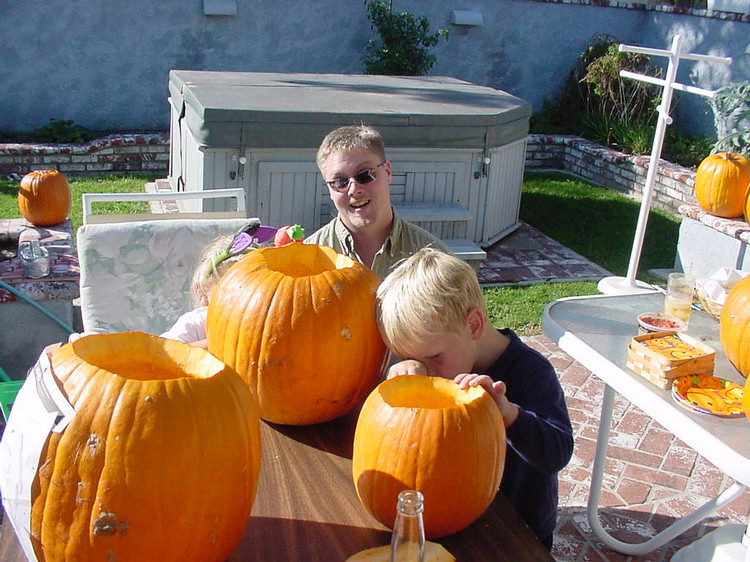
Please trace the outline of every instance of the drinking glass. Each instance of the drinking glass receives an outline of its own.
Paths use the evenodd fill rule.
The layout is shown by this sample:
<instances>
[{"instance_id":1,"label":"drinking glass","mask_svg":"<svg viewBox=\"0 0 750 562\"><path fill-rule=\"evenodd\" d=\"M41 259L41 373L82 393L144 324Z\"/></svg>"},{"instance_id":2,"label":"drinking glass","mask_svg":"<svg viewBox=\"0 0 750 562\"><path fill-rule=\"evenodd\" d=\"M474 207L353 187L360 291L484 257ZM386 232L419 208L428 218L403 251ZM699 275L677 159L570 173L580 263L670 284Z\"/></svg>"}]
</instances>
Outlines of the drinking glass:
<instances>
[{"instance_id":1,"label":"drinking glass","mask_svg":"<svg viewBox=\"0 0 750 562\"><path fill-rule=\"evenodd\" d=\"M664 305L664 312L669 315L675 316L684 321L687 326L689 321L693 299L693 286L692 279L683 273L677 272L673 272L668 275L668 279Z\"/></svg>"}]
</instances>

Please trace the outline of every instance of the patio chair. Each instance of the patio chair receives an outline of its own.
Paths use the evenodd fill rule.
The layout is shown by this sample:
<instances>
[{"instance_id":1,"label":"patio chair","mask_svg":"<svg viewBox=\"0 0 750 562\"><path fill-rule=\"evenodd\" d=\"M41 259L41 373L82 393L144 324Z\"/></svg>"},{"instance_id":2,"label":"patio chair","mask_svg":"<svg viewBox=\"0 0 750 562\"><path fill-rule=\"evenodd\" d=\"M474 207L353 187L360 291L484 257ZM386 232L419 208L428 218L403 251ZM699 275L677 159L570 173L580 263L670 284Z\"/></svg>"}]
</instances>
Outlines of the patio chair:
<instances>
[{"instance_id":1,"label":"patio chair","mask_svg":"<svg viewBox=\"0 0 750 562\"><path fill-rule=\"evenodd\" d=\"M83 225L107 222L128 222L149 220L225 218L242 218L246 216L245 199L245 192L243 188L229 188L225 189L213 189L197 191L173 192L104 193L82 193ZM175 201L179 203L191 199L198 199L202 201L208 199L226 199L231 198L236 199L236 211L226 210L211 212L199 212L187 213L182 211L177 213L112 214L94 214L92 208L94 202L153 201Z\"/></svg>"},{"instance_id":2,"label":"patio chair","mask_svg":"<svg viewBox=\"0 0 750 562\"><path fill-rule=\"evenodd\" d=\"M77 231L77 246L80 265L80 295L82 322L85 333L106 333L135 330L158 335L168 329L180 315L194 307L191 279L203 248L217 236L237 231L251 219L246 218L216 219L179 219L170 219L83 225Z\"/></svg>"}]
</instances>

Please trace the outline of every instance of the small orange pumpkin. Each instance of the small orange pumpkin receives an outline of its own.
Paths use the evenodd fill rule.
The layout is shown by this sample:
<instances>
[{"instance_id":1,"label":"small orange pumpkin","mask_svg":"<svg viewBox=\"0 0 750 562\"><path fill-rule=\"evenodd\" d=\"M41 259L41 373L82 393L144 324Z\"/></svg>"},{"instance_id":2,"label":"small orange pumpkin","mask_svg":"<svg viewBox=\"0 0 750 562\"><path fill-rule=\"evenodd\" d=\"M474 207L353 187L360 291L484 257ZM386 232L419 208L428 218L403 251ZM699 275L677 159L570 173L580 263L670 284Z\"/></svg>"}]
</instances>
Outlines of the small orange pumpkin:
<instances>
[{"instance_id":1,"label":"small orange pumpkin","mask_svg":"<svg viewBox=\"0 0 750 562\"><path fill-rule=\"evenodd\" d=\"M18 197L18 207L23 217L32 224L38 226L49 226L59 224L66 219L71 208L71 193L69 185L64 175L56 170L36 170L25 175L20 182Z\"/></svg>"},{"instance_id":2,"label":"small orange pumpkin","mask_svg":"<svg viewBox=\"0 0 750 562\"><path fill-rule=\"evenodd\" d=\"M50 433L32 489L31 537L39 562L90 562L94 560L114 560L219 562L225 560L242 537L254 500L261 462L260 428L257 407L245 384L237 374L206 351L189 345L137 332L87 336L56 350L50 358L54 378L77 413L62 433Z\"/></svg>"},{"instance_id":3,"label":"small orange pumpkin","mask_svg":"<svg viewBox=\"0 0 750 562\"><path fill-rule=\"evenodd\" d=\"M281 246L256 249L234 265L220 280L210 296L207 319L208 350L242 375L258 399L262 419L281 424L304 425L326 421L342 416L361 403L380 380L387 353L375 319L375 292L381 280L369 268L327 247L310 244L288 244Z\"/></svg>"},{"instance_id":4,"label":"small orange pumpkin","mask_svg":"<svg viewBox=\"0 0 750 562\"><path fill-rule=\"evenodd\" d=\"M706 157L700 164L697 170L695 180L695 196L701 208L713 215L725 218L733 218L742 216L745 208L746 195L750 186L750 163L743 156L733 153L721 152Z\"/></svg>"},{"instance_id":5,"label":"small orange pumpkin","mask_svg":"<svg viewBox=\"0 0 750 562\"><path fill-rule=\"evenodd\" d=\"M743 404L743 409L748 420L750 420L750 377L748 377L745 382L743 395L742 406Z\"/></svg>"},{"instance_id":6,"label":"small orange pumpkin","mask_svg":"<svg viewBox=\"0 0 750 562\"><path fill-rule=\"evenodd\" d=\"M483 514L492 502L498 490L503 472L506 449L505 430L500 411L493 399L479 386L463 390L451 380L426 376L406 375L383 381L367 398L360 413L355 432L352 461L354 482L359 498L370 513L383 524L392 528L395 521L398 494L407 488L421 491L425 498L424 521L425 535L429 538L442 537L462 530Z\"/></svg>"},{"instance_id":7,"label":"small orange pumpkin","mask_svg":"<svg viewBox=\"0 0 750 562\"><path fill-rule=\"evenodd\" d=\"M722 308L720 320L720 342L727 357L734 367L745 377L750 376L750 274L735 284L729 292Z\"/></svg>"}]
</instances>

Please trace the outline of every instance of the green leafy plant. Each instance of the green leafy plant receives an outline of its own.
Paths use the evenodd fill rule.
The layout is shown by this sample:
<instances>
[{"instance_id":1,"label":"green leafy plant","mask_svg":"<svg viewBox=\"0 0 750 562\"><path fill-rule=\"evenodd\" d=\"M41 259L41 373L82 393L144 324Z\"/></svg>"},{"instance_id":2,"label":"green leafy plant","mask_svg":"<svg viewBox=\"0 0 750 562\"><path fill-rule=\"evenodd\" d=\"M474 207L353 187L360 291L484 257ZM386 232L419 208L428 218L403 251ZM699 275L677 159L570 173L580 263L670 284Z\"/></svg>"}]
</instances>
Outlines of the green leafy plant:
<instances>
[{"instance_id":1,"label":"green leafy plant","mask_svg":"<svg viewBox=\"0 0 750 562\"><path fill-rule=\"evenodd\" d=\"M437 45L441 37L448 38L448 29L439 29L436 33L431 33L428 19L424 16L418 17L408 12L397 13L393 11L392 1L368 0L365 3L372 28L378 32L378 38L371 38L366 45L366 53L362 58L366 74L418 76L427 74L436 62L436 56L430 52L431 48Z\"/></svg>"},{"instance_id":2,"label":"green leafy plant","mask_svg":"<svg viewBox=\"0 0 750 562\"><path fill-rule=\"evenodd\" d=\"M730 84L718 90L716 96L712 101L711 105L714 112L714 118L718 139L713 148L713 152L736 152L750 159L750 81Z\"/></svg>"},{"instance_id":3,"label":"green leafy plant","mask_svg":"<svg viewBox=\"0 0 750 562\"><path fill-rule=\"evenodd\" d=\"M51 119L47 125L37 128L32 134L33 142L67 143L82 144L91 140L97 136L85 126L77 125L71 120L61 120Z\"/></svg>"},{"instance_id":4,"label":"green leafy plant","mask_svg":"<svg viewBox=\"0 0 750 562\"><path fill-rule=\"evenodd\" d=\"M604 53L589 63L587 71L582 80L591 86L594 95L587 100L590 107L607 114L612 114L618 120L627 123L634 120L644 120L649 121L658 98L653 87L647 83L623 78L619 74L622 69L658 77L660 72L652 68L650 58L646 55L635 53L619 52L619 44L613 43L608 45Z\"/></svg>"},{"instance_id":5,"label":"green leafy plant","mask_svg":"<svg viewBox=\"0 0 750 562\"><path fill-rule=\"evenodd\" d=\"M648 56L639 54L620 52L618 39L609 35L595 36L570 71L561 93L554 102L545 101L540 112L533 115L530 122L530 132L535 133L578 135L626 153L647 154L651 152L656 126L656 110L661 98L656 88L637 81L620 77L619 70L627 70L656 77L662 76L661 70L653 66ZM691 137L673 128L668 127L661 155L669 161L689 167L696 167L710 152L713 141L703 136Z\"/></svg>"},{"instance_id":6,"label":"green leafy plant","mask_svg":"<svg viewBox=\"0 0 750 562\"><path fill-rule=\"evenodd\" d=\"M641 119L624 119L615 115L591 110L581 115L581 123L585 130L585 134L598 142L627 153L641 154L650 153L654 136L655 126Z\"/></svg>"},{"instance_id":7,"label":"green leafy plant","mask_svg":"<svg viewBox=\"0 0 750 562\"><path fill-rule=\"evenodd\" d=\"M715 140L706 136L690 136L677 129L672 127L667 128L662 152L662 156L665 160L683 165L689 167L697 167L706 156L710 154L715 143Z\"/></svg>"}]
</instances>

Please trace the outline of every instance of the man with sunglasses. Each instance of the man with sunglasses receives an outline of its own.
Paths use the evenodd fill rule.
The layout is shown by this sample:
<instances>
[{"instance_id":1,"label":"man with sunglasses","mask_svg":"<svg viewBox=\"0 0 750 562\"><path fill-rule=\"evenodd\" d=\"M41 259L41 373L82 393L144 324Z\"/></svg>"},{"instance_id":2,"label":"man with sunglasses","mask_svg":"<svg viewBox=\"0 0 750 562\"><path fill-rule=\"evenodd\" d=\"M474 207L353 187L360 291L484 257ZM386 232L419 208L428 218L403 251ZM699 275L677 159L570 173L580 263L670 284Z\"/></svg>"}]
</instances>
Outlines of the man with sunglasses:
<instances>
[{"instance_id":1,"label":"man with sunglasses","mask_svg":"<svg viewBox=\"0 0 750 562\"><path fill-rule=\"evenodd\" d=\"M390 185L392 177L391 164L386 158L384 144L381 136L374 128L363 125L341 127L329 133L324 139L317 153L317 163L338 213L337 217L305 239L306 243L325 245L364 264L383 279L397 262L428 246L450 253L446 245L429 232L400 218L391 204L390 197Z\"/></svg>"}]
</instances>

